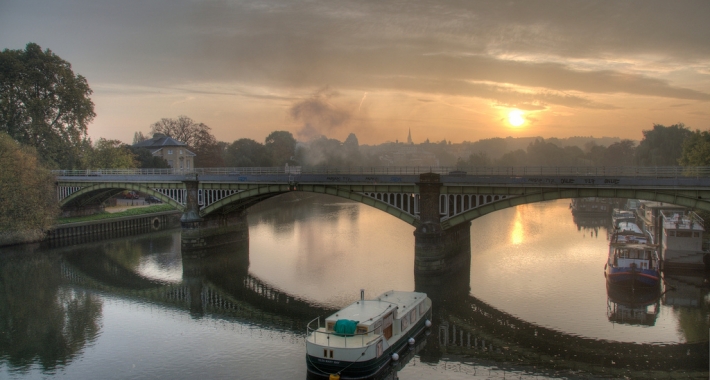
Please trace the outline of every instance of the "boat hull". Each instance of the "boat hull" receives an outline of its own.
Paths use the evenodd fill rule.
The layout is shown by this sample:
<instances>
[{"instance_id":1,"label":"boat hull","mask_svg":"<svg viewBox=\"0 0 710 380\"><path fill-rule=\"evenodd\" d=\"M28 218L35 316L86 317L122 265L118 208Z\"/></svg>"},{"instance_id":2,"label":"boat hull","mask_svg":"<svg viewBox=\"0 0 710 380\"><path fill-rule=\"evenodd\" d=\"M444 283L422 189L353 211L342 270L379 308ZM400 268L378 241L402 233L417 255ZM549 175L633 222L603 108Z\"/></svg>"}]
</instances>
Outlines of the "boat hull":
<instances>
[{"instance_id":1,"label":"boat hull","mask_svg":"<svg viewBox=\"0 0 710 380\"><path fill-rule=\"evenodd\" d=\"M610 286L623 287L627 287L631 288L636 287L649 287L647 288L658 287L660 284L660 274L658 270L652 269L642 269L627 267L616 267L608 266L605 273L607 282Z\"/></svg>"},{"instance_id":2,"label":"boat hull","mask_svg":"<svg viewBox=\"0 0 710 380\"><path fill-rule=\"evenodd\" d=\"M375 376L385 369L388 364L392 361L392 354L401 352L407 348L409 338L413 338L418 339L426 329L425 322L433 317L431 308L417 323L389 347L383 351L383 354L376 358L360 362L354 362L338 360L326 359L313 356L307 354L307 369L310 374L327 378L331 374L339 373L341 379L363 379Z\"/></svg>"}]
</instances>

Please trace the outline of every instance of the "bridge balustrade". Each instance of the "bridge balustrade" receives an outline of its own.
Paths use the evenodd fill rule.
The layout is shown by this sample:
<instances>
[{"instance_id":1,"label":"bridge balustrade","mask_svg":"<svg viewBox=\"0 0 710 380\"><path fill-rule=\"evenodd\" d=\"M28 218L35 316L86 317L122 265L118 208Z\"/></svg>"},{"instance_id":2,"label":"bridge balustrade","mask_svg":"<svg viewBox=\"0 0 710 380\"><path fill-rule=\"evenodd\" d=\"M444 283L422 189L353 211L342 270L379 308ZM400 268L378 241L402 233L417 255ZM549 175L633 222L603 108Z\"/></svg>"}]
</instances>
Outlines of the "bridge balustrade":
<instances>
[{"instance_id":1,"label":"bridge balustrade","mask_svg":"<svg viewBox=\"0 0 710 380\"><path fill-rule=\"evenodd\" d=\"M174 168L160 169L99 169L77 170L53 170L52 173L58 176L75 177L107 176L116 175L147 175L151 176L192 174L205 175L269 175L284 174L299 175L303 174L374 175L417 175L427 173L434 173L443 175L464 176L468 175L479 176L603 176L675 178L682 177L710 177L710 167L690 167L668 166L640 167L625 166L611 167L576 166L564 167L529 166L495 167L452 167L441 166L437 167L254 167L178 169Z\"/></svg>"}]
</instances>

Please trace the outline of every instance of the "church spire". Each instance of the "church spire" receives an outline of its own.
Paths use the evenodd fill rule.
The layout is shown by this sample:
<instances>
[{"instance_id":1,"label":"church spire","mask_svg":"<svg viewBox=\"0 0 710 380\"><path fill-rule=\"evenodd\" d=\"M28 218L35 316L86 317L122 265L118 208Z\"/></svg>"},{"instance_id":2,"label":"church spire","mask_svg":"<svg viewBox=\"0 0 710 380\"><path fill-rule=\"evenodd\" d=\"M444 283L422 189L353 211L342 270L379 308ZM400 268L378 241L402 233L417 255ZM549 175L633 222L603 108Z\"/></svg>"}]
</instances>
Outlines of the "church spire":
<instances>
[{"instance_id":1,"label":"church spire","mask_svg":"<svg viewBox=\"0 0 710 380\"><path fill-rule=\"evenodd\" d=\"M413 145L412 137L411 136L411 128L409 128L409 131L407 140L407 144L412 145Z\"/></svg>"}]
</instances>

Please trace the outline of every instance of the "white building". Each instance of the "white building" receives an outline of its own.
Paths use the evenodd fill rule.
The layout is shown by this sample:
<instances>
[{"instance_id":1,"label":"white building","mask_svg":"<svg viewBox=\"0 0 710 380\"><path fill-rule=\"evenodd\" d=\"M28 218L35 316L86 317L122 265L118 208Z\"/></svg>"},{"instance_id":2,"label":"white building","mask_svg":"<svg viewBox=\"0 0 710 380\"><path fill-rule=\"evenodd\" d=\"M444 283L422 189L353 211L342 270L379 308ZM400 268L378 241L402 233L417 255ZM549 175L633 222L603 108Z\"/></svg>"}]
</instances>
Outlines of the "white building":
<instances>
[{"instance_id":1,"label":"white building","mask_svg":"<svg viewBox=\"0 0 710 380\"><path fill-rule=\"evenodd\" d=\"M704 268L703 257L707 252L702 251L702 243L704 231L703 220L693 212L689 212L665 210L660 212L662 221L661 240L661 250L664 268L675 268L700 269Z\"/></svg>"}]
</instances>

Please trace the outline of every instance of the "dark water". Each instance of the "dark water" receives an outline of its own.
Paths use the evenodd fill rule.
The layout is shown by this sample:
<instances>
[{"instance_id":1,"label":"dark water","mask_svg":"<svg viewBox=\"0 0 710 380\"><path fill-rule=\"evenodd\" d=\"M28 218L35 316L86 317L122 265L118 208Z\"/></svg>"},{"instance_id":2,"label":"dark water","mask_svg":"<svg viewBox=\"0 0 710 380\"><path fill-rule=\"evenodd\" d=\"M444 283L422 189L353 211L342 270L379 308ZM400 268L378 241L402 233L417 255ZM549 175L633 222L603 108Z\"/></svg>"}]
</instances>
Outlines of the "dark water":
<instances>
[{"instance_id":1,"label":"dark water","mask_svg":"<svg viewBox=\"0 0 710 380\"><path fill-rule=\"evenodd\" d=\"M62 247L19 247L0 249L0 378L140 379L147 378L191 379L196 378L265 379L306 378L304 333L306 322L319 315L326 315L358 298L361 287L369 298L390 289L427 291L434 303L434 326L404 361L383 376L393 379L550 378L665 378L675 376L708 379L708 334L710 330L710 299L703 275L667 275L662 294L608 294L602 271L607 252L607 218L572 218L567 201L546 202L498 211L474 221L471 228L472 251L471 266L447 277L414 277L414 228L374 208L329 197L315 196L303 199L275 198L249 210L249 241L215 250L207 260L183 260L180 253L180 231L168 231Z\"/></svg>"}]
</instances>

